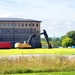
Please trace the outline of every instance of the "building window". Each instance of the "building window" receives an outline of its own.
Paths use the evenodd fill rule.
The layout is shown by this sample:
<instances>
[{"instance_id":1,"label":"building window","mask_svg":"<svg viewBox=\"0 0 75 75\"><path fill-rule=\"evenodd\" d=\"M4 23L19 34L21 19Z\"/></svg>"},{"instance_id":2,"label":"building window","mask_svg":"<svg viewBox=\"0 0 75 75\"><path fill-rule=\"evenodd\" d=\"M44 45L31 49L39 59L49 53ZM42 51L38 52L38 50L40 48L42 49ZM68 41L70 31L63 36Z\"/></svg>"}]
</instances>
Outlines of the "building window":
<instances>
[{"instance_id":1,"label":"building window","mask_svg":"<svg viewBox=\"0 0 75 75\"><path fill-rule=\"evenodd\" d=\"M28 32L26 28L25 33L27 33Z\"/></svg>"},{"instance_id":2,"label":"building window","mask_svg":"<svg viewBox=\"0 0 75 75\"><path fill-rule=\"evenodd\" d=\"M22 26L24 26L24 23L22 23Z\"/></svg>"},{"instance_id":3,"label":"building window","mask_svg":"<svg viewBox=\"0 0 75 75\"><path fill-rule=\"evenodd\" d=\"M17 30L15 30L15 33L17 33Z\"/></svg>"},{"instance_id":4,"label":"building window","mask_svg":"<svg viewBox=\"0 0 75 75\"><path fill-rule=\"evenodd\" d=\"M0 35L0 40L2 40L2 37Z\"/></svg>"},{"instance_id":5,"label":"building window","mask_svg":"<svg viewBox=\"0 0 75 75\"><path fill-rule=\"evenodd\" d=\"M24 25L27 26L27 25L28 24Z\"/></svg>"},{"instance_id":6,"label":"building window","mask_svg":"<svg viewBox=\"0 0 75 75\"><path fill-rule=\"evenodd\" d=\"M11 23L11 26L13 26L13 23Z\"/></svg>"},{"instance_id":7,"label":"building window","mask_svg":"<svg viewBox=\"0 0 75 75\"><path fill-rule=\"evenodd\" d=\"M31 24L28 25L31 26Z\"/></svg>"},{"instance_id":8,"label":"building window","mask_svg":"<svg viewBox=\"0 0 75 75\"><path fill-rule=\"evenodd\" d=\"M7 25L9 26L9 22Z\"/></svg>"},{"instance_id":9,"label":"building window","mask_svg":"<svg viewBox=\"0 0 75 75\"><path fill-rule=\"evenodd\" d=\"M20 23L18 23L18 26L20 26Z\"/></svg>"},{"instance_id":10,"label":"building window","mask_svg":"<svg viewBox=\"0 0 75 75\"><path fill-rule=\"evenodd\" d=\"M2 23L0 23L0 26L2 26Z\"/></svg>"},{"instance_id":11,"label":"building window","mask_svg":"<svg viewBox=\"0 0 75 75\"><path fill-rule=\"evenodd\" d=\"M21 30L22 34L24 31L25 30Z\"/></svg>"},{"instance_id":12,"label":"building window","mask_svg":"<svg viewBox=\"0 0 75 75\"><path fill-rule=\"evenodd\" d=\"M34 27L34 24L33 25Z\"/></svg>"},{"instance_id":13,"label":"building window","mask_svg":"<svg viewBox=\"0 0 75 75\"><path fill-rule=\"evenodd\" d=\"M6 26L6 23L4 23L4 26Z\"/></svg>"},{"instance_id":14,"label":"building window","mask_svg":"<svg viewBox=\"0 0 75 75\"><path fill-rule=\"evenodd\" d=\"M0 33L2 33L2 30L0 30Z\"/></svg>"},{"instance_id":15,"label":"building window","mask_svg":"<svg viewBox=\"0 0 75 75\"><path fill-rule=\"evenodd\" d=\"M18 24L15 23L14 25L16 26Z\"/></svg>"},{"instance_id":16,"label":"building window","mask_svg":"<svg viewBox=\"0 0 75 75\"><path fill-rule=\"evenodd\" d=\"M20 33L20 30L17 31Z\"/></svg>"},{"instance_id":17,"label":"building window","mask_svg":"<svg viewBox=\"0 0 75 75\"><path fill-rule=\"evenodd\" d=\"M36 27L38 27L38 24L36 24Z\"/></svg>"},{"instance_id":18,"label":"building window","mask_svg":"<svg viewBox=\"0 0 75 75\"><path fill-rule=\"evenodd\" d=\"M7 36L7 40L10 40L10 38L11 37Z\"/></svg>"},{"instance_id":19,"label":"building window","mask_svg":"<svg viewBox=\"0 0 75 75\"><path fill-rule=\"evenodd\" d=\"M7 30L7 33L10 33L10 30Z\"/></svg>"},{"instance_id":20,"label":"building window","mask_svg":"<svg viewBox=\"0 0 75 75\"><path fill-rule=\"evenodd\" d=\"M13 33L13 30L11 30L11 33Z\"/></svg>"}]
</instances>

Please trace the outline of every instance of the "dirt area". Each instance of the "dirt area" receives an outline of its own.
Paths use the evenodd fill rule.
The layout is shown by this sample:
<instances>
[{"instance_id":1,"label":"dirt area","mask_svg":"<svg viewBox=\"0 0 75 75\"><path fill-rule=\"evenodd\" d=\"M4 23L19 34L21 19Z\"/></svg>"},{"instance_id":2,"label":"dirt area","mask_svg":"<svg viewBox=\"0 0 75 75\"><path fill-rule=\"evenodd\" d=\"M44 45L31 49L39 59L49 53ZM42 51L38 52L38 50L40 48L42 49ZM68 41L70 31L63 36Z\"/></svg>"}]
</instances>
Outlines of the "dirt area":
<instances>
[{"instance_id":1,"label":"dirt area","mask_svg":"<svg viewBox=\"0 0 75 75\"><path fill-rule=\"evenodd\" d=\"M3 56L0 56L0 59L5 58L12 59L16 59L22 57L29 57L27 58L36 57L44 57L42 56L49 57L57 57L62 58L66 58L70 60L75 60L75 55L61 55L49 54L27 54L25 55L15 55L5 56L7 55Z\"/></svg>"}]
</instances>

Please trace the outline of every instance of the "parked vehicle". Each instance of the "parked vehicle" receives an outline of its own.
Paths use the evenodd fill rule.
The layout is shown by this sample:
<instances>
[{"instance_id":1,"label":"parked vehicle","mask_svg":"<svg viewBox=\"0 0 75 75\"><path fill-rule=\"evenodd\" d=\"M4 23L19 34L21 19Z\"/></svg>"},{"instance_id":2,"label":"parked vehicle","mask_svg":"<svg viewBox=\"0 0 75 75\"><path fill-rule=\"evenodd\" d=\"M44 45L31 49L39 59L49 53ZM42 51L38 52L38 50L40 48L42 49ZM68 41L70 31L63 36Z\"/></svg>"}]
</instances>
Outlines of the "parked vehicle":
<instances>
[{"instance_id":1,"label":"parked vehicle","mask_svg":"<svg viewBox=\"0 0 75 75\"><path fill-rule=\"evenodd\" d=\"M11 43L12 42L0 42L0 48L3 49L10 48L8 49L12 48Z\"/></svg>"}]
</instances>

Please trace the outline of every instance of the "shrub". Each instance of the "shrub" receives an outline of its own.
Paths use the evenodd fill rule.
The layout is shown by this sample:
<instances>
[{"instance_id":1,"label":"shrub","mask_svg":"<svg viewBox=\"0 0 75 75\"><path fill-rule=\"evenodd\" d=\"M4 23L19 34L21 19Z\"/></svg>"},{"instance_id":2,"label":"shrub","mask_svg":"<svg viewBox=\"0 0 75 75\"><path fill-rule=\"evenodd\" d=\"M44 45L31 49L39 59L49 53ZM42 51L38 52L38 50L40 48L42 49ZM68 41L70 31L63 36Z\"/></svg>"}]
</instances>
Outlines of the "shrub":
<instances>
[{"instance_id":1,"label":"shrub","mask_svg":"<svg viewBox=\"0 0 75 75\"><path fill-rule=\"evenodd\" d=\"M74 44L74 40L70 38L66 37L66 38L62 40L62 46L66 47L71 46Z\"/></svg>"}]
</instances>

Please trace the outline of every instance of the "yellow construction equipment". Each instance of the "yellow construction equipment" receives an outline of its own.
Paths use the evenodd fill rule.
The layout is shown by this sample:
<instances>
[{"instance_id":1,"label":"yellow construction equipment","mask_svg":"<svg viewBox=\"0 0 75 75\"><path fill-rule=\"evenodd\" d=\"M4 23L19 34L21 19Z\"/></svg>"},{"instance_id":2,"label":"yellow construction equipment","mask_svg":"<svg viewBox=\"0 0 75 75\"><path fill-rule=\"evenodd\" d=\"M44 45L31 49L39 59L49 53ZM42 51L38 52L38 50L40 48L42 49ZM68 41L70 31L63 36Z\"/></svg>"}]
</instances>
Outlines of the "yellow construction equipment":
<instances>
[{"instance_id":1,"label":"yellow construction equipment","mask_svg":"<svg viewBox=\"0 0 75 75\"><path fill-rule=\"evenodd\" d=\"M26 43L15 43L15 48L23 49L26 48L24 49L28 48L26 49L31 48L32 48L32 46Z\"/></svg>"},{"instance_id":2,"label":"yellow construction equipment","mask_svg":"<svg viewBox=\"0 0 75 75\"><path fill-rule=\"evenodd\" d=\"M28 48L32 48L32 45L31 47L30 42L34 36L35 37L36 37L40 35L44 34L45 37L48 45L48 48L52 48L51 43L49 43L48 35L47 34L46 30L43 30L43 33L38 33L40 34L36 33L32 34L27 41L26 43L24 40L24 43L15 43L15 48L23 48L21 49Z\"/></svg>"}]
</instances>

